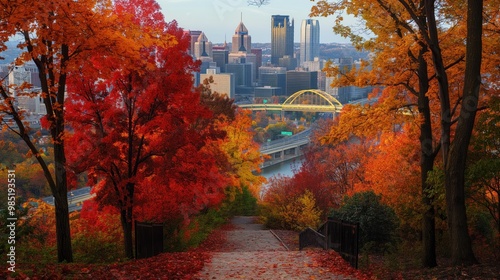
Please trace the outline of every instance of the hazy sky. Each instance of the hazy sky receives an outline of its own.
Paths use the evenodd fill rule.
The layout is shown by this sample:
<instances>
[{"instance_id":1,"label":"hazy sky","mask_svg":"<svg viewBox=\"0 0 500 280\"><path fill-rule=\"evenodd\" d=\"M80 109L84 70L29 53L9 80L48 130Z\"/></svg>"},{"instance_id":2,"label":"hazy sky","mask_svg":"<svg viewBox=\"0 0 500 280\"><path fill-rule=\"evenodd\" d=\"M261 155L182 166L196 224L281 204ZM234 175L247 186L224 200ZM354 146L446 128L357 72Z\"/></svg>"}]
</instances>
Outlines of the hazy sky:
<instances>
[{"instance_id":1,"label":"hazy sky","mask_svg":"<svg viewBox=\"0 0 500 280\"><path fill-rule=\"evenodd\" d=\"M200 30L204 32L209 40L213 43L223 43L226 36L228 42L231 42L231 38L240 21L241 14L242 12L243 22L247 28L251 37L253 43L269 43L271 40L271 15L288 15L294 19L294 42L300 42L300 28L302 20L308 18L313 2L306 0L270 0L270 4L259 7L248 5L247 0L157 0L162 10L167 23L175 19L180 27L192 30ZM347 40L333 33L332 29L334 18L331 16L327 18L319 17L320 29L320 43L347 43Z\"/></svg>"}]
</instances>

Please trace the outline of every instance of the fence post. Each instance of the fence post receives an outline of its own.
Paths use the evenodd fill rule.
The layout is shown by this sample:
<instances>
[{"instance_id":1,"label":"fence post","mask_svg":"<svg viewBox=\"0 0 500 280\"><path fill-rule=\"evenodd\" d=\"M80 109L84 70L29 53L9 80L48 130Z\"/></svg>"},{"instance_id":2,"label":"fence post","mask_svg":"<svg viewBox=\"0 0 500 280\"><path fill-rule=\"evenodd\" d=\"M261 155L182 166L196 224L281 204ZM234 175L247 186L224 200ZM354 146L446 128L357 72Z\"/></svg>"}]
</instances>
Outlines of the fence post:
<instances>
[{"instance_id":1,"label":"fence post","mask_svg":"<svg viewBox=\"0 0 500 280\"><path fill-rule=\"evenodd\" d=\"M151 257L163 252L163 224L141 223L134 220L135 232L135 251L136 259L142 258L146 258Z\"/></svg>"}]
</instances>

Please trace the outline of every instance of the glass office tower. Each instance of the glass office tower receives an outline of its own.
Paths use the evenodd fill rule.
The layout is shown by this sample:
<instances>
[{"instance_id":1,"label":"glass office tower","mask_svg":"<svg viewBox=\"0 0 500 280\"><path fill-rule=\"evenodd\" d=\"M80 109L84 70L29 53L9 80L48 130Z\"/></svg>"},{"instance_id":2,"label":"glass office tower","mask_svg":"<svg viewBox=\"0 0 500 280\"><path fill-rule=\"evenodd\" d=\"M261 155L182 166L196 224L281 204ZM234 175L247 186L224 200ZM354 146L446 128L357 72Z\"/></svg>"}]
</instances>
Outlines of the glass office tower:
<instances>
[{"instance_id":1,"label":"glass office tower","mask_svg":"<svg viewBox=\"0 0 500 280\"><path fill-rule=\"evenodd\" d=\"M300 43L300 65L303 66L305 61L314 61L314 57L319 57L320 31L319 24L318 20L310 19L304 19L301 24Z\"/></svg>"},{"instance_id":2,"label":"glass office tower","mask_svg":"<svg viewBox=\"0 0 500 280\"><path fill-rule=\"evenodd\" d=\"M294 57L294 23L293 18L290 22L289 16L281 15L272 15L271 22L271 62L274 66L279 64L279 59L287 55L292 58Z\"/></svg>"}]
</instances>

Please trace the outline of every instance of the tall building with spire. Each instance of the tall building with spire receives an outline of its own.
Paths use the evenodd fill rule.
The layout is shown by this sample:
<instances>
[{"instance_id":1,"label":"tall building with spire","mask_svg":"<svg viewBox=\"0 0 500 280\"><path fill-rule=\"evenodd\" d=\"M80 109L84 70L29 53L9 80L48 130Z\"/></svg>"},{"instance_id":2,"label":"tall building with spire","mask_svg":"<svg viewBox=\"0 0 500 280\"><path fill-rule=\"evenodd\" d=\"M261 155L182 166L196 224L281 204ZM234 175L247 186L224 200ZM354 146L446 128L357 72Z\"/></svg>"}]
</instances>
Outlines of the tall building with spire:
<instances>
[{"instance_id":1,"label":"tall building with spire","mask_svg":"<svg viewBox=\"0 0 500 280\"><path fill-rule=\"evenodd\" d=\"M232 37L232 47L231 52L233 53L242 52L251 53L251 37L248 32L248 30L245 26L242 21L241 21L239 25L237 27L233 36Z\"/></svg>"},{"instance_id":2,"label":"tall building with spire","mask_svg":"<svg viewBox=\"0 0 500 280\"><path fill-rule=\"evenodd\" d=\"M188 52L192 57L196 57L194 55L194 47L199 37L199 36L202 32L203 31L195 30L183 30L184 36L189 36L190 40L190 44L189 47Z\"/></svg>"},{"instance_id":3,"label":"tall building with spire","mask_svg":"<svg viewBox=\"0 0 500 280\"><path fill-rule=\"evenodd\" d=\"M272 15L271 20L271 63L276 66L280 65L279 64L279 59L285 56L292 58L294 57L294 22L293 18L290 22L288 15Z\"/></svg>"},{"instance_id":4,"label":"tall building with spire","mask_svg":"<svg viewBox=\"0 0 500 280\"><path fill-rule=\"evenodd\" d=\"M257 69L256 64L257 62L256 55L252 53L251 42L251 37L249 34L248 30L245 26L241 20L232 37L232 46L231 51L228 56L228 63L225 70L235 74L237 92L238 94L238 86L252 87L254 83Z\"/></svg>"},{"instance_id":5,"label":"tall building with spire","mask_svg":"<svg viewBox=\"0 0 500 280\"><path fill-rule=\"evenodd\" d=\"M202 57L212 57L212 44L208 39L204 33L202 32L199 36L196 43L194 45L194 55L196 59L200 59Z\"/></svg>"},{"instance_id":6,"label":"tall building with spire","mask_svg":"<svg viewBox=\"0 0 500 280\"><path fill-rule=\"evenodd\" d=\"M314 57L319 57L320 29L318 20L312 19L304 19L301 24L300 41L300 65L303 66L305 61L314 61Z\"/></svg>"}]
</instances>

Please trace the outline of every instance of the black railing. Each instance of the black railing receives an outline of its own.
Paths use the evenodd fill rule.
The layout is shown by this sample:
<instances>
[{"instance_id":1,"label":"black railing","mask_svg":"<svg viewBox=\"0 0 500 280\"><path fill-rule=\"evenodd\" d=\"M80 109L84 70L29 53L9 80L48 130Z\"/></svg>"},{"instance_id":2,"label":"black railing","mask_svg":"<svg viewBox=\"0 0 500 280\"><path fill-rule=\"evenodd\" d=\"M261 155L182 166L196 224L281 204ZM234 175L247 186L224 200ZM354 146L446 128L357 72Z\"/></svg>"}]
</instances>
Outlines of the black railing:
<instances>
[{"instance_id":1,"label":"black railing","mask_svg":"<svg viewBox=\"0 0 500 280\"><path fill-rule=\"evenodd\" d=\"M135 221L135 239L136 259L151 257L163 252L163 224L142 223Z\"/></svg>"},{"instance_id":2,"label":"black railing","mask_svg":"<svg viewBox=\"0 0 500 280\"><path fill-rule=\"evenodd\" d=\"M357 268L358 264L358 255L359 247L358 249L359 239L359 224L355 224L344 221L331 218L328 218L328 227L326 236L328 237L327 244L328 248L332 249L339 253L352 267Z\"/></svg>"},{"instance_id":3,"label":"black railing","mask_svg":"<svg viewBox=\"0 0 500 280\"><path fill-rule=\"evenodd\" d=\"M339 253L352 267L357 268L358 266L358 261L359 225L331 218L328 218L328 220L316 230L308 228L299 234L299 249L301 250L306 247L310 246L323 248L326 249L332 249Z\"/></svg>"},{"instance_id":4,"label":"black railing","mask_svg":"<svg viewBox=\"0 0 500 280\"><path fill-rule=\"evenodd\" d=\"M326 249L327 244L326 241L325 235L324 235L309 227L302 231L299 235L299 250L301 250L306 247L312 246L313 247L318 247Z\"/></svg>"}]
</instances>

